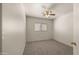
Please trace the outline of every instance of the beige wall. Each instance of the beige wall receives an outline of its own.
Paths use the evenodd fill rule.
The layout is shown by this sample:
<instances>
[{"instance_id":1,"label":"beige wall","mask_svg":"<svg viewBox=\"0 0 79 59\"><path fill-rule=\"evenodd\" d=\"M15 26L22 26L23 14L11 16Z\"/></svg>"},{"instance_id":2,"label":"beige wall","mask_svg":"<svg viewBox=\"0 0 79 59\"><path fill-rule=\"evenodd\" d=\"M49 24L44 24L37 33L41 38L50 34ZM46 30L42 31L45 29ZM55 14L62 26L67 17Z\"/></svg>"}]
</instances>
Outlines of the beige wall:
<instances>
[{"instance_id":1,"label":"beige wall","mask_svg":"<svg viewBox=\"0 0 79 59\"><path fill-rule=\"evenodd\" d=\"M0 2L0 55L2 51L2 4Z\"/></svg>"},{"instance_id":2,"label":"beige wall","mask_svg":"<svg viewBox=\"0 0 79 59\"><path fill-rule=\"evenodd\" d=\"M73 49L74 54L78 54L79 56L79 3L75 3L74 6L74 21L73 19L74 25L73 23L74 27L73 30L74 28L74 40L72 41L76 42L77 46L74 46L74 51Z\"/></svg>"},{"instance_id":3,"label":"beige wall","mask_svg":"<svg viewBox=\"0 0 79 59\"><path fill-rule=\"evenodd\" d=\"M71 11L70 13L64 14L54 20L54 39L67 45L71 46L71 42L73 41L73 13Z\"/></svg>"},{"instance_id":4,"label":"beige wall","mask_svg":"<svg viewBox=\"0 0 79 59\"><path fill-rule=\"evenodd\" d=\"M2 50L3 54L11 54L9 55L13 54L15 55L15 54L19 55L17 54L23 54L24 49L26 40L25 39L25 34L26 30L25 29L25 21L26 23L25 18L25 14L23 9L22 4L14 4L10 3L12 4L2 4L2 8L3 6L2 11L2 31L3 29L2 33L3 37L2 35L3 39L2 37L2 48L3 52Z\"/></svg>"},{"instance_id":5,"label":"beige wall","mask_svg":"<svg viewBox=\"0 0 79 59\"><path fill-rule=\"evenodd\" d=\"M48 19L49 20L40 18L31 17L27 17L26 20L27 24L26 28L27 26L27 41L35 41L44 40L48 40L53 38L53 24L52 26L53 22L54 21L52 21ZM35 32L34 29L34 24L37 23L42 23L47 24L47 28L48 26L47 31L43 32L44 31Z\"/></svg>"}]
</instances>

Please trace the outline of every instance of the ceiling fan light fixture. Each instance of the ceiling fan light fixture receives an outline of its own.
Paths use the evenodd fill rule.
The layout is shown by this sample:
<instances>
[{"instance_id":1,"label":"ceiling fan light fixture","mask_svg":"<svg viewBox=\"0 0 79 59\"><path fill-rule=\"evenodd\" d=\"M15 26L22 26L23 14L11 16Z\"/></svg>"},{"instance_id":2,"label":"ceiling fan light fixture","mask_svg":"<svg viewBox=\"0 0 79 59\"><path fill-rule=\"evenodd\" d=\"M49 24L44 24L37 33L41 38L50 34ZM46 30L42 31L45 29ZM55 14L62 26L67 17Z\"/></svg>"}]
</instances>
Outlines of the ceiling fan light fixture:
<instances>
[{"instance_id":1,"label":"ceiling fan light fixture","mask_svg":"<svg viewBox=\"0 0 79 59\"><path fill-rule=\"evenodd\" d=\"M43 16L47 17L51 16L55 16L55 14L54 10L49 9L51 8L45 8L47 7L43 6L43 14L42 12Z\"/></svg>"}]
</instances>

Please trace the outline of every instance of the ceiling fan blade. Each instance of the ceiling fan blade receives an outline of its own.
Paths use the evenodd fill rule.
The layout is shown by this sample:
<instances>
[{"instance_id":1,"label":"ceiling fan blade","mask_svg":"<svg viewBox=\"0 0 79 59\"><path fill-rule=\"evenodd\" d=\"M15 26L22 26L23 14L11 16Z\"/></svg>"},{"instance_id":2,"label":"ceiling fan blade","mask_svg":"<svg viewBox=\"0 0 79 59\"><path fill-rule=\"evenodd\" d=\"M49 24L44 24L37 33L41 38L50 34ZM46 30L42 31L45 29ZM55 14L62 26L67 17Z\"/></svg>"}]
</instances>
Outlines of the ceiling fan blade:
<instances>
[{"instance_id":1,"label":"ceiling fan blade","mask_svg":"<svg viewBox=\"0 0 79 59\"><path fill-rule=\"evenodd\" d=\"M49 14L55 16L57 14Z\"/></svg>"}]
</instances>

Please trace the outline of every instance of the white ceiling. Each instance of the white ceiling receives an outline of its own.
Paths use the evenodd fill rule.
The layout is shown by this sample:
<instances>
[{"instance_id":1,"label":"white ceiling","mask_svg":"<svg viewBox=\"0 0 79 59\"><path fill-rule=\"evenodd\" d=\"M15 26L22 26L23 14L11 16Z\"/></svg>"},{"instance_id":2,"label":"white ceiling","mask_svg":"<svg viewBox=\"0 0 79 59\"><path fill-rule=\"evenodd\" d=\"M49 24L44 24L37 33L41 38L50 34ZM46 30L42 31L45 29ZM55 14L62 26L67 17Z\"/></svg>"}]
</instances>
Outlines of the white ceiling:
<instances>
[{"instance_id":1,"label":"white ceiling","mask_svg":"<svg viewBox=\"0 0 79 59\"><path fill-rule=\"evenodd\" d=\"M60 3L62 4L58 3L27 3L25 4L24 5L25 11L27 16L37 17L42 18L46 18L46 17L42 15L43 10L43 6L46 6L48 8L54 9L56 16L52 16L47 19L52 19L57 17L66 13L72 12L73 10L73 4L65 3Z\"/></svg>"}]
</instances>

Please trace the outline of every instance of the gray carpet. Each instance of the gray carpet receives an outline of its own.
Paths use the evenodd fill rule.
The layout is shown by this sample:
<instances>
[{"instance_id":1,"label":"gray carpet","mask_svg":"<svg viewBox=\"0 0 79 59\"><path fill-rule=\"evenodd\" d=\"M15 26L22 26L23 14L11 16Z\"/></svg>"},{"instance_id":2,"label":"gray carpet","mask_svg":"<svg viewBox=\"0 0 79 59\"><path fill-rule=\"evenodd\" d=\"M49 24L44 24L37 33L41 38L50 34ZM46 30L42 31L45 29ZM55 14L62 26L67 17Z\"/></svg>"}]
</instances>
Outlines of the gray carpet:
<instances>
[{"instance_id":1,"label":"gray carpet","mask_svg":"<svg viewBox=\"0 0 79 59\"><path fill-rule=\"evenodd\" d=\"M24 51L24 55L72 55L73 53L73 48L58 42L54 40L45 40L47 41L43 41L29 42L27 43Z\"/></svg>"}]
</instances>

